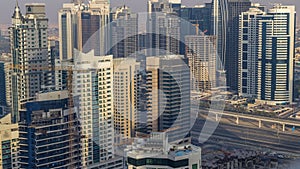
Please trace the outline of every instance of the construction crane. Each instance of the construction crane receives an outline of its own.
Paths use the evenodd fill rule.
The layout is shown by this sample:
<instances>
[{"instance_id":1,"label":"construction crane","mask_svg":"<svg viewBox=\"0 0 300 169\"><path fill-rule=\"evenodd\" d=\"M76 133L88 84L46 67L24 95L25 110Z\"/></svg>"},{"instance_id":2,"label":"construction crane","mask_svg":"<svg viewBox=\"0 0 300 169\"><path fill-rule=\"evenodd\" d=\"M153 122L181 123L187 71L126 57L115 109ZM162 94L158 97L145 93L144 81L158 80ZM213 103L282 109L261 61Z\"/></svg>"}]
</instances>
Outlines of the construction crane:
<instances>
[{"instance_id":1,"label":"construction crane","mask_svg":"<svg viewBox=\"0 0 300 169\"><path fill-rule=\"evenodd\" d=\"M199 27L198 20L195 22L197 23L192 25L195 26L196 31L196 35L199 35Z\"/></svg>"},{"instance_id":2,"label":"construction crane","mask_svg":"<svg viewBox=\"0 0 300 169\"><path fill-rule=\"evenodd\" d=\"M195 27L196 31L196 35L199 35L200 31L199 28L200 24L199 23L198 24L199 20L190 20L193 22L197 22L195 24L191 24ZM206 32L207 34L208 30L203 30L205 31L201 32L201 35L204 36Z\"/></svg>"},{"instance_id":3,"label":"construction crane","mask_svg":"<svg viewBox=\"0 0 300 169\"><path fill-rule=\"evenodd\" d=\"M49 71L67 71L67 80L68 100L68 122L69 144L69 152L70 164L68 168L73 169L78 168L78 166L76 166L76 162L74 156L77 156L77 151L74 152L74 145L79 144L81 143L76 143L76 140L81 139L78 127L73 124L78 122L76 122L76 121L78 117L75 117L74 107L73 88L73 66L61 67L63 66L54 66L50 67L50 66L41 67L38 65L34 66L34 65L29 66L25 66L18 64L17 65L11 64L8 68L12 70L25 70L34 72ZM46 134L46 131L38 131L44 134Z\"/></svg>"}]
</instances>

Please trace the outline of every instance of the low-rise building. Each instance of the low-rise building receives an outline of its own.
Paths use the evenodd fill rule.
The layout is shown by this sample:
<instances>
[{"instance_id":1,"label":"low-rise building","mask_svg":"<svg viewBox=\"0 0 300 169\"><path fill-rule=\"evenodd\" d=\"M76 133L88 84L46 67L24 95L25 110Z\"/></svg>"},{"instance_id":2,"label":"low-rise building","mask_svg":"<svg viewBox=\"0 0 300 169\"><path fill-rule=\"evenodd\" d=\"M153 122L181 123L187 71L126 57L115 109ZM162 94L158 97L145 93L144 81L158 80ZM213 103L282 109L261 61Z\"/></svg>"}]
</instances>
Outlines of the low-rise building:
<instances>
[{"instance_id":1,"label":"low-rise building","mask_svg":"<svg viewBox=\"0 0 300 169\"><path fill-rule=\"evenodd\" d=\"M143 169L154 168L175 169L202 169L201 162L201 148L193 145L187 142L179 144L168 144L168 138L166 133L160 133L156 132L151 134L150 138L142 139L136 139L132 145L127 147L125 151L127 159L127 163L128 169Z\"/></svg>"}]
</instances>

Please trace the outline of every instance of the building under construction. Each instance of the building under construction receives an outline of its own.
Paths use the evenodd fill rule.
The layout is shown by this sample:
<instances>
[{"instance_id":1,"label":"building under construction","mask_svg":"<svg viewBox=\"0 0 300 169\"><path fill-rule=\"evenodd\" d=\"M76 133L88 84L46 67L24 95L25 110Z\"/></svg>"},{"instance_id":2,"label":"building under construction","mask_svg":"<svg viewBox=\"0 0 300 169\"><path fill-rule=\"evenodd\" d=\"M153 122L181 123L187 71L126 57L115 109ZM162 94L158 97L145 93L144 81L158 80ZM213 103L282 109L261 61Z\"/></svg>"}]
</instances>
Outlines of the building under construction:
<instances>
[{"instance_id":1,"label":"building under construction","mask_svg":"<svg viewBox=\"0 0 300 169\"><path fill-rule=\"evenodd\" d=\"M20 114L19 130L20 132L20 145L19 158L20 168L80 168L81 164L80 130L78 118L78 108L76 105L76 98L70 97L69 92L67 91L57 91L55 92L51 92L38 94L35 99L29 100L23 103L21 107Z\"/></svg>"}]
</instances>

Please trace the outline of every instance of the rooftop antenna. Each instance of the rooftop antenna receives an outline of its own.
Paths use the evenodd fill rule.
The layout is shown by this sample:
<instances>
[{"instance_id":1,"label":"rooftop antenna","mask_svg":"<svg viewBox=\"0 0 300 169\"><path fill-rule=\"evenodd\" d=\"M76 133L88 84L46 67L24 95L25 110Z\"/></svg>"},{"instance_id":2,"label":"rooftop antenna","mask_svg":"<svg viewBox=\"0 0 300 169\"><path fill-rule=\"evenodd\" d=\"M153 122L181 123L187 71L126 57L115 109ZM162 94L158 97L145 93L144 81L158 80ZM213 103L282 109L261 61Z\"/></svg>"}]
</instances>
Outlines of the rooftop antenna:
<instances>
[{"instance_id":1,"label":"rooftop antenna","mask_svg":"<svg viewBox=\"0 0 300 169\"><path fill-rule=\"evenodd\" d=\"M17 19L22 19L22 16L18 2L18 0L16 0L16 4L12 18Z\"/></svg>"}]
</instances>

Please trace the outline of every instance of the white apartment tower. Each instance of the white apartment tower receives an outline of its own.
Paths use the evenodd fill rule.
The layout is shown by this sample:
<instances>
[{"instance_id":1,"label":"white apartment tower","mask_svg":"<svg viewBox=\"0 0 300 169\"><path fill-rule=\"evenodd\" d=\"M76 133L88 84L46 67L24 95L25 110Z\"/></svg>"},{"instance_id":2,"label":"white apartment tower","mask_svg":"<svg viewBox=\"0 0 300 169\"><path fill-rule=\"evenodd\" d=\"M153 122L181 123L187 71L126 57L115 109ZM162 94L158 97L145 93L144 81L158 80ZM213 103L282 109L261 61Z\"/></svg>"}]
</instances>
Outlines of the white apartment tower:
<instances>
[{"instance_id":1,"label":"white apartment tower","mask_svg":"<svg viewBox=\"0 0 300 169\"><path fill-rule=\"evenodd\" d=\"M272 102L276 104L285 104L292 103L293 99L293 87L294 65L294 57L295 53L294 48L295 37L296 13L295 6L284 6L277 3L273 8L269 9L266 16L264 18L260 23L259 35L258 70L258 99L267 101Z\"/></svg>"},{"instance_id":2,"label":"white apartment tower","mask_svg":"<svg viewBox=\"0 0 300 169\"><path fill-rule=\"evenodd\" d=\"M18 111L21 100L26 99L32 97L41 90L42 85L45 84L45 76L48 69L48 39L47 41L48 18L46 18L45 9L45 4L40 4L34 3L32 4L26 4L26 14L23 16L17 3L14 13L12 17L12 25L10 28L11 50L13 62L12 85L12 118L13 122L18 122Z\"/></svg>"},{"instance_id":3,"label":"white apartment tower","mask_svg":"<svg viewBox=\"0 0 300 169\"><path fill-rule=\"evenodd\" d=\"M74 73L73 75L74 95L79 95L79 105L80 109L79 113L82 133L82 149L83 157L82 162L85 167L91 168L95 167L106 168L118 168L118 165L123 162L114 156L114 123L113 82L113 59L112 55L106 56L95 56L93 50L89 53L85 54L82 53L77 56L74 61Z\"/></svg>"},{"instance_id":4,"label":"white apartment tower","mask_svg":"<svg viewBox=\"0 0 300 169\"><path fill-rule=\"evenodd\" d=\"M263 18L264 12L257 8L250 8L248 12L244 12L240 15L239 24L239 65L238 70L239 68L239 79L238 83L239 89L239 95L245 97L251 97L255 98L257 95L257 88L258 72L257 68L258 64L258 39L259 21Z\"/></svg>"},{"instance_id":5,"label":"white apartment tower","mask_svg":"<svg viewBox=\"0 0 300 169\"><path fill-rule=\"evenodd\" d=\"M103 56L95 57L93 52L86 54L79 54L77 58L74 61L74 76L73 80L74 90L74 94L80 96L79 103L79 111L82 130L82 136L84 136L82 143L83 158L82 162L84 166L89 166L90 164L99 163L113 157L113 93L112 89L113 81L113 67L112 56Z\"/></svg>"},{"instance_id":6,"label":"white apartment tower","mask_svg":"<svg viewBox=\"0 0 300 169\"><path fill-rule=\"evenodd\" d=\"M276 4L265 13L258 9L253 8L241 15L240 18L239 59L239 94L248 97L254 97L269 104L290 104L293 100L293 83L294 69L295 25L296 15L295 6L284 6L280 4Z\"/></svg>"}]
</instances>

